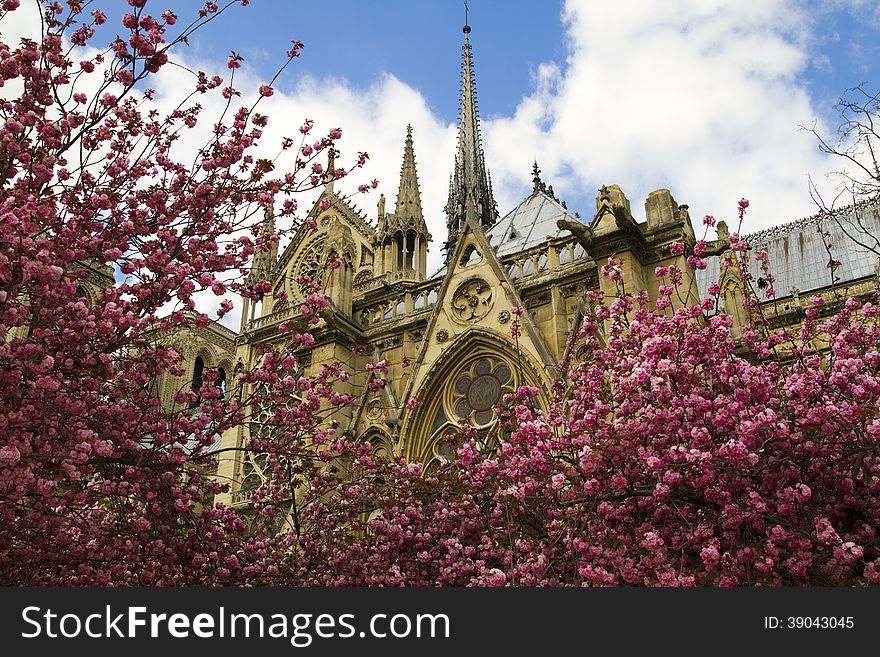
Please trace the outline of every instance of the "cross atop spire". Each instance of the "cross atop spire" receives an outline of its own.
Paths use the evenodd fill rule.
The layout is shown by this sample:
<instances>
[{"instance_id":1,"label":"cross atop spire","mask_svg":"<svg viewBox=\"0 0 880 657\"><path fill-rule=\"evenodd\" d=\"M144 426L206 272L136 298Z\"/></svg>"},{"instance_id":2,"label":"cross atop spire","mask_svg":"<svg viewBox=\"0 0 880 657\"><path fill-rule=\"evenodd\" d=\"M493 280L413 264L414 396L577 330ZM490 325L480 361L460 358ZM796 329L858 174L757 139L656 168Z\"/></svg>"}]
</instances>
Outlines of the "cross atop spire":
<instances>
[{"instance_id":1,"label":"cross atop spire","mask_svg":"<svg viewBox=\"0 0 880 657\"><path fill-rule=\"evenodd\" d=\"M533 178L532 177L533 185L533 192L545 191L546 187L540 176L541 171L538 166L537 162L535 159L532 170Z\"/></svg>"},{"instance_id":2,"label":"cross atop spire","mask_svg":"<svg viewBox=\"0 0 880 657\"><path fill-rule=\"evenodd\" d=\"M495 223L498 215L484 158L481 140L471 48L469 41L470 26L466 23L463 29L464 35L458 145L449 198L446 206L448 237L445 247L448 255L452 252L465 223L468 206L473 205L480 225L485 228Z\"/></svg>"}]
</instances>

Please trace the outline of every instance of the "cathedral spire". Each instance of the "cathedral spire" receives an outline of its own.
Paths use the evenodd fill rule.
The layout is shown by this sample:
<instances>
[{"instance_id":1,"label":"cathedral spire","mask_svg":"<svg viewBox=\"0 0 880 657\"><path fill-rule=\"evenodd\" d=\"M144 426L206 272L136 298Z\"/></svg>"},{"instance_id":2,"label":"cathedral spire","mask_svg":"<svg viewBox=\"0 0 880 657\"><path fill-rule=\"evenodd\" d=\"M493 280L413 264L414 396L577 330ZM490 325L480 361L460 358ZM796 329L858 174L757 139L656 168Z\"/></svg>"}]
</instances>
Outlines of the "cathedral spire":
<instances>
[{"instance_id":1,"label":"cathedral spire","mask_svg":"<svg viewBox=\"0 0 880 657\"><path fill-rule=\"evenodd\" d=\"M334 192L335 170L335 158L336 152L332 144L328 149L328 160L326 169L324 176L325 190L329 192Z\"/></svg>"},{"instance_id":2,"label":"cathedral spire","mask_svg":"<svg viewBox=\"0 0 880 657\"><path fill-rule=\"evenodd\" d=\"M396 279L410 279L423 280L426 274L427 243L432 241L423 216L412 136L412 127L408 125L398 191L394 213L385 213L384 197L380 198L379 212L378 238L381 245L381 271L391 273Z\"/></svg>"},{"instance_id":3,"label":"cathedral spire","mask_svg":"<svg viewBox=\"0 0 880 657\"><path fill-rule=\"evenodd\" d=\"M257 240L257 250L252 259L251 268L245 282L248 287L252 289L256 285L272 279L278 255L278 239L274 214L274 203L269 203L264 209L264 214ZM258 303L263 301L263 293L260 292L256 300L251 300L247 297L243 297L240 331L244 332L256 317Z\"/></svg>"},{"instance_id":4,"label":"cathedral spire","mask_svg":"<svg viewBox=\"0 0 880 657\"><path fill-rule=\"evenodd\" d=\"M395 209L395 215L398 221L419 232L427 234L427 228L423 217L413 145L412 132L412 126L408 124L403 160Z\"/></svg>"},{"instance_id":5,"label":"cathedral spire","mask_svg":"<svg viewBox=\"0 0 880 657\"><path fill-rule=\"evenodd\" d=\"M466 23L463 29L464 35L458 144L449 198L446 206L448 237L445 247L449 258L464 226L468 205L475 205L477 222L484 228L492 225L497 219L497 212L482 148L471 47L469 41L470 26Z\"/></svg>"},{"instance_id":6,"label":"cathedral spire","mask_svg":"<svg viewBox=\"0 0 880 657\"><path fill-rule=\"evenodd\" d=\"M274 214L274 204L270 203L264 210L264 216L260 230L258 243L268 242L267 248L259 247L253 257L252 265L247 280L247 285L252 285L270 279L277 260L278 244Z\"/></svg>"}]
</instances>

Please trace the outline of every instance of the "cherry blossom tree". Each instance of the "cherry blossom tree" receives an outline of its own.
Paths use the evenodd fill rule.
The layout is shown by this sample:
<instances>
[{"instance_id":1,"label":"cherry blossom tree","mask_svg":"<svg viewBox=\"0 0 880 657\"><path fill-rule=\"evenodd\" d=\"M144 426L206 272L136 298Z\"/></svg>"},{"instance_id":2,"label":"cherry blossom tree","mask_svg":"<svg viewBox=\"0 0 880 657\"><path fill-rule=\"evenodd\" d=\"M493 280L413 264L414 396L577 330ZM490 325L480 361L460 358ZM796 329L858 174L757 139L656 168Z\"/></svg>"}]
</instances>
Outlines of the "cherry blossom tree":
<instances>
[{"instance_id":1,"label":"cherry blossom tree","mask_svg":"<svg viewBox=\"0 0 880 657\"><path fill-rule=\"evenodd\" d=\"M232 52L223 76L192 70L192 88L165 112L150 85L172 66L186 69L186 59L175 55L193 34L240 2L208 2L189 19L148 7L146 0L130 0L118 25L108 25L107 15L88 1L35 3L40 15L40 39L0 44L0 196L0 580L7 584L178 584L237 583L260 573L263 556L258 534L246 534L241 516L210 501L220 487L204 473L211 468L206 448L227 428L244 421L258 394L300 393L303 402L276 423L283 436L309 434L328 407L348 402L332 396L331 370L304 385L293 356L267 353L256 369L242 374L240 389L223 400L219 385L178 392L176 410L163 409L151 386L164 373L180 374L181 355L154 338L176 329L208 324L210 318L196 307L195 295L208 290L218 297L220 318L232 308L231 292L256 300L271 283L243 284L251 258L281 236L261 229L263 213L274 203L276 218L294 218L297 195L364 164L367 156L362 152L351 167L324 172L321 164L342 134L337 128L316 139L312 121L304 121L296 135L272 147L260 142L269 118L257 111L262 100L272 95L276 76L252 92L235 84L242 57ZM304 306L313 322L326 301L316 290ZM21 10L18 0L3 0L0 26ZM218 98L223 109L218 116L203 116L202 100ZM288 330L291 346L310 340L306 325ZM201 136L205 141L196 151L180 143ZM293 41L286 62L299 56L302 44ZM105 48L94 45L104 34L117 34ZM205 382L216 381L217 371L206 371ZM288 457L315 458L301 449Z\"/></svg>"},{"instance_id":2,"label":"cherry blossom tree","mask_svg":"<svg viewBox=\"0 0 880 657\"><path fill-rule=\"evenodd\" d=\"M866 82L845 92L834 107L839 119L836 135L823 135L815 123L805 129L814 135L821 152L836 157L843 168L831 175L836 183L836 196L830 203L817 196L817 200L825 207L834 207L840 199L844 203L851 203L880 195L880 165L878 121L880 117L880 91L871 91Z\"/></svg>"},{"instance_id":3,"label":"cherry blossom tree","mask_svg":"<svg viewBox=\"0 0 880 657\"><path fill-rule=\"evenodd\" d=\"M607 586L859 585L880 583L878 440L880 433L880 310L875 303L839 299L839 308L829 308L821 296L812 297L799 330L770 333L759 320L736 341L731 333L732 318L723 314L704 319L714 300L674 310L673 295L683 276L673 267L657 272L671 281L652 304L646 294L588 295L593 312L582 324L576 354L561 362L550 406L540 407L537 390L526 385L504 400L497 427L486 435L467 430L458 438L454 458L432 473L402 462L379 463L363 450L342 493L315 510L333 530L301 543L294 562L298 580L322 585ZM748 246L734 232L732 262L743 262ZM613 262L602 273L615 280ZM740 202L740 218L749 203Z\"/></svg>"}]
</instances>

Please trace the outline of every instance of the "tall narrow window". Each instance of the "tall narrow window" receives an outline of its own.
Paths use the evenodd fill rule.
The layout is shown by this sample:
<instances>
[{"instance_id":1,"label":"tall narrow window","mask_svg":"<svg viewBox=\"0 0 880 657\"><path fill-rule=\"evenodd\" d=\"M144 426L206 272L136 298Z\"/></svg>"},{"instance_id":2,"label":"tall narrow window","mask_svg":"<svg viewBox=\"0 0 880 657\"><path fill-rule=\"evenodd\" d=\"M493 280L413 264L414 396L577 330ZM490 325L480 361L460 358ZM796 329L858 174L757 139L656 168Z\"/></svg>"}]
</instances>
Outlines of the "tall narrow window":
<instances>
[{"instance_id":1,"label":"tall narrow window","mask_svg":"<svg viewBox=\"0 0 880 657\"><path fill-rule=\"evenodd\" d=\"M415 233L407 230L406 237L405 269L410 271L414 269L415 239Z\"/></svg>"},{"instance_id":2,"label":"tall narrow window","mask_svg":"<svg viewBox=\"0 0 880 657\"><path fill-rule=\"evenodd\" d=\"M218 375L217 384L220 390L220 398L225 400L227 385L225 368L221 367L218 371Z\"/></svg>"},{"instance_id":3,"label":"tall narrow window","mask_svg":"<svg viewBox=\"0 0 880 657\"><path fill-rule=\"evenodd\" d=\"M203 380L204 362L201 356L197 356L195 361L192 380L192 388L197 394L203 385ZM192 401L191 407L194 407L198 405L198 400Z\"/></svg>"}]
</instances>

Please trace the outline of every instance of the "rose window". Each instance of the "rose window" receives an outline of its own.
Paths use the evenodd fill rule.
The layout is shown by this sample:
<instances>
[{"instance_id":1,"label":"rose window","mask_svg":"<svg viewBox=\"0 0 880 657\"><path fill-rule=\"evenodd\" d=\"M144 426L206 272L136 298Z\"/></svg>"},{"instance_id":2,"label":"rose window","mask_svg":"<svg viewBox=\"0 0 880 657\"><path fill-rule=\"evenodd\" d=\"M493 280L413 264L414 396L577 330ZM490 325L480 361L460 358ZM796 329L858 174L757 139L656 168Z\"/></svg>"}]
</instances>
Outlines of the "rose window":
<instances>
[{"instance_id":1,"label":"rose window","mask_svg":"<svg viewBox=\"0 0 880 657\"><path fill-rule=\"evenodd\" d=\"M486 357L477 360L458 374L452 387L454 413L460 421L466 421L475 426L484 426L490 424L494 417L493 407L500 403L503 394L513 391L513 374L511 368L504 362L498 359Z\"/></svg>"},{"instance_id":2,"label":"rose window","mask_svg":"<svg viewBox=\"0 0 880 657\"><path fill-rule=\"evenodd\" d=\"M302 285L299 281L303 276L307 276L312 280L317 282L323 284L324 262L323 258L324 254L324 239L319 239L309 247L306 253L302 256L293 276L292 287L296 296L300 299L314 291L310 285L306 286Z\"/></svg>"}]
</instances>

